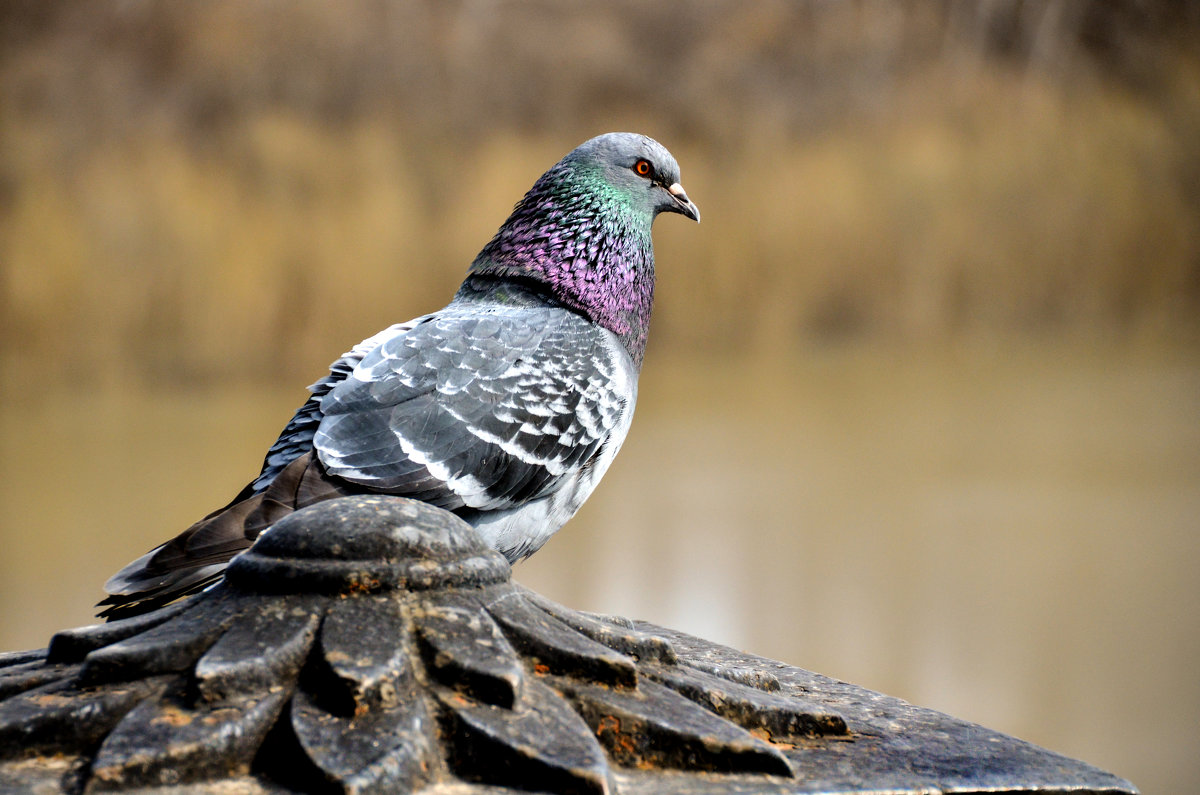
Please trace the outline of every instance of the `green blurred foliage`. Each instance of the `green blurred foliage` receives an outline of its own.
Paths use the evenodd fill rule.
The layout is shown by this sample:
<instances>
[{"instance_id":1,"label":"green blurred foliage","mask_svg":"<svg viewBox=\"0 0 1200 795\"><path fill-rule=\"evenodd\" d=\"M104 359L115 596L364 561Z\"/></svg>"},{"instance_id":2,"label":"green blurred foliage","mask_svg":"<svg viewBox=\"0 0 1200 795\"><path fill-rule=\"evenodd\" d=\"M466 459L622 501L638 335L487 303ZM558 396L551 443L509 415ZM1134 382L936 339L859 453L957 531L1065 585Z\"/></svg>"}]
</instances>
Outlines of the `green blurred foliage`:
<instances>
[{"instance_id":1,"label":"green blurred foliage","mask_svg":"<svg viewBox=\"0 0 1200 795\"><path fill-rule=\"evenodd\" d=\"M0 349L6 373L36 364L42 377L85 385L117 373L156 385L308 376L343 347L385 325L444 304L471 258L537 174L580 140L611 128L644 130L673 148L706 221L699 229L659 223L660 286L653 349L771 352L840 339L934 340L963 335L1016 334L1195 339L1200 302L1200 14L1177 4L1059 2L966 4L911 2L518 3L262 2L3 3L0 14Z\"/></svg>"}]
</instances>

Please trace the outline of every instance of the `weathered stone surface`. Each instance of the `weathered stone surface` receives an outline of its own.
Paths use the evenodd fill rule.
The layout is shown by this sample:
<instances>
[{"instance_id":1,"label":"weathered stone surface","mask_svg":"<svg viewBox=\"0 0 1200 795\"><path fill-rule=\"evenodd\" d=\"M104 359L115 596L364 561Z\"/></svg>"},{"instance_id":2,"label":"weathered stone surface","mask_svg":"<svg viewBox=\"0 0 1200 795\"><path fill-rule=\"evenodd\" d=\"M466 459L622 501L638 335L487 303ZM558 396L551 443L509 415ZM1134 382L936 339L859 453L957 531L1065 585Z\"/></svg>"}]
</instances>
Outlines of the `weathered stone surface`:
<instances>
[{"instance_id":1,"label":"weathered stone surface","mask_svg":"<svg viewBox=\"0 0 1200 795\"><path fill-rule=\"evenodd\" d=\"M440 755L434 730L434 718L427 702L415 686L405 686L373 708L353 716L338 715L321 709L307 690L298 691L291 701L291 719L279 730L286 735L289 728L291 741L277 747L276 752L263 755L263 772L275 774L275 778L307 790L319 790L318 782L336 791L355 792L404 792L418 789L431 780L439 765ZM308 759L319 775L315 778L297 778L293 762ZM299 752L288 752L289 746Z\"/></svg>"},{"instance_id":2,"label":"weathered stone surface","mask_svg":"<svg viewBox=\"0 0 1200 795\"><path fill-rule=\"evenodd\" d=\"M684 666L643 666L642 674L668 686L715 713L748 729L758 730L774 741L793 742L801 738L849 734L844 718L827 706L803 699L741 685L735 682L716 680L712 674Z\"/></svg>"},{"instance_id":3,"label":"weathered stone surface","mask_svg":"<svg viewBox=\"0 0 1200 795\"><path fill-rule=\"evenodd\" d=\"M52 637L47 652L47 661L53 663L81 662L92 651L140 634L173 618L196 605L197 600L188 600L147 614L126 619L60 631Z\"/></svg>"},{"instance_id":4,"label":"weathered stone surface","mask_svg":"<svg viewBox=\"0 0 1200 795\"><path fill-rule=\"evenodd\" d=\"M531 681L520 704L513 710L474 701L456 692L445 692L440 694L446 720L450 762L454 772L465 779L496 785L571 793L606 793L611 791L608 764L603 750L589 727L555 691L535 681Z\"/></svg>"},{"instance_id":5,"label":"weathered stone surface","mask_svg":"<svg viewBox=\"0 0 1200 795\"><path fill-rule=\"evenodd\" d=\"M589 684L573 683L563 686L575 701L581 714L619 764L632 767L660 767L694 771L731 772L752 772L785 777L793 777L792 767L780 751L753 736L742 727L704 710L694 709L689 701L670 689L649 681L642 681L636 690L623 691Z\"/></svg>"},{"instance_id":6,"label":"weathered stone surface","mask_svg":"<svg viewBox=\"0 0 1200 795\"><path fill-rule=\"evenodd\" d=\"M323 502L288 516L271 527L250 550L236 558L227 569L226 580L242 591L279 594L294 593L348 595L352 594L478 586L508 581L511 569L505 558L484 545L469 525L426 504L399 498L361 496Z\"/></svg>"},{"instance_id":7,"label":"weathered stone surface","mask_svg":"<svg viewBox=\"0 0 1200 795\"><path fill-rule=\"evenodd\" d=\"M226 592L215 592L197 600L196 606L186 612L187 620L169 620L143 632L95 649L86 654L79 676L81 683L93 685L186 670L216 641L237 616L242 606Z\"/></svg>"},{"instance_id":8,"label":"weathered stone surface","mask_svg":"<svg viewBox=\"0 0 1200 795\"><path fill-rule=\"evenodd\" d=\"M46 650L0 655L0 792L195 792L494 793L514 789L561 793L1105 792L1135 793L1130 784L1097 769L962 721L775 662L747 655L651 625L572 611L511 583L508 564L454 515L426 505L396 498L363 496L322 503L283 519L231 565L225 582L183 603L131 620L59 632Z\"/></svg>"},{"instance_id":9,"label":"weathered stone surface","mask_svg":"<svg viewBox=\"0 0 1200 795\"><path fill-rule=\"evenodd\" d=\"M521 589L521 595L528 601L575 630L600 643L640 662L660 662L672 665L678 662L673 647L660 637L637 630L630 624L613 621L571 610L527 589Z\"/></svg>"},{"instance_id":10,"label":"weathered stone surface","mask_svg":"<svg viewBox=\"0 0 1200 795\"><path fill-rule=\"evenodd\" d=\"M320 633L319 654L311 660L306 686L324 707L334 714L349 718L364 714L376 708L389 708L395 705L401 693L415 686L411 646L403 641L410 621L402 604L395 600L372 600L339 601L332 603L324 615Z\"/></svg>"},{"instance_id":11,"label":"weathered stone surface","mask_svg":"<svg viewBox=\"0 0 1200 795\"><path fill-rule=\"evenodd\" d=\"M72 679L63 679L23 692L0 703L0 758L24 758L39 755L80 753L85 749L94 749L122 719L126 713L143 701L160 693L168 682L162 677L152 677L96 689L78 686Z\"/></svg>"},{"instance_id":12,"label":"weathered stone surface","mask_svg":"<svg viewBox=\"0 0 1200 795\"><path fill-rule=\"evenodd\" d=\"M245 612L197 662L194 669L195 684L203 700L214 704L265 693L295 681L314 641L321 618L310 599L262 601Z\"/></svg>"},{"instance_id":13,"label":"weathered stone surface","mask_svg":"<svg viewBox=\"0 0 1200 795\"><path fill-rule=\"evenodd\" d=\"M0 664L0 700L19 693L77 673L78 665L56 664L46 664L44 653L40 653L28 662L15 663L7 666Z\"/></svg>"},{"instance_id":14,"label":"weathered stone surface","mask_svg":"<svg viewBox=\"0 0 1200 795\"><path fill-rule=\"evenodd\" d=\"M422 649L426 672L446 687L458 690L478 701L512 710L520 700L526 676L521 659L495 623L487 614L467 607L438 604L416 617L416 634Z\"/></svg>"},{"instance_id":15,"label":"weathered stone surface","mask_svg":"<svg viewBox=\"0 0 1200 795\"><path fill-rule=\"evenodd\" d=\"M247 771L263 740L279 715L290 694L284 689L262 692L219 706L188 698L185 685L181 682L178 688L170 688L160 699L146 699L128 713L103 741L93 760L89 788L94 791L119 791L142 787L187 784L223 778Z\"/></svg>"},{"instance_id":16,"label":"weathered stone surface","mask_svg":"<svg viewBox=\"0 0 1200 795\"><path fill-rule=\"evenodd\" d=\"M614 686L635 687L637 683L636 665L632 659L573 630L553 617L529 603L515 590L488 604L488 610L504 629L514 644L532 660L535 672L573 676Z\"/></svg>"}]
</instances>

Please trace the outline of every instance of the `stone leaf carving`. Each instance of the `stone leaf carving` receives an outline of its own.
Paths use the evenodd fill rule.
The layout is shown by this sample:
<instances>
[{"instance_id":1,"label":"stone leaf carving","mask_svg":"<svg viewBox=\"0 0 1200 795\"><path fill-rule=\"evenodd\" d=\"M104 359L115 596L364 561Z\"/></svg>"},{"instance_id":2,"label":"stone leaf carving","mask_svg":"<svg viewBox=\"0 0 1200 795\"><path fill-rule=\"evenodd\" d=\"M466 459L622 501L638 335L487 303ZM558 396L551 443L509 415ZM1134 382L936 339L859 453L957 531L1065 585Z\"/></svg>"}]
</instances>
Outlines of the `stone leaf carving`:
<instances>
[{"instance_id":1,"label":"stone leaf carving","mask_svg":"<svg viewBox=\"0 0 1200 795\"><path fill-rule=\"evenodd\" d=\"M452 780L564 793L615 793L614 766L794 777L793 766L779 749L805 738L847 734L845 720L822 706L779 692L779 682L683 665L670 643L623 620L573 612L511 582L508 562L483 544L468 525L445 511L401 498L361 496L324 502L283 519L231 565L223 583L186 601L141 617L58 633L45 651L0 656L0 764L59 754L68 768L55 779L60 791L119 791L251 777L267 787L353 793L410 791Z\"/></svg>"}]
</instances>

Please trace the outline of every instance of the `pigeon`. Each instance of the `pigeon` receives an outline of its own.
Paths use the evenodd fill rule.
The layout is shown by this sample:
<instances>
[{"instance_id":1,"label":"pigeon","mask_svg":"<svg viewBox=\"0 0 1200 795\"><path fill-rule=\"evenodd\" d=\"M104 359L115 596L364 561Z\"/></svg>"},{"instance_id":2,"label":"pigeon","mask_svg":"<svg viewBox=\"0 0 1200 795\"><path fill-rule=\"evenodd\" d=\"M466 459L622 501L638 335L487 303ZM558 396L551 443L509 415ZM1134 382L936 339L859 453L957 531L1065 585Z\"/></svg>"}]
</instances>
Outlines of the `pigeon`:
<instances>
[{"instance_id":1,"label":"pigeon","mask_svg":"<svg viewBox=\"0 0 1200 795\"><path fill-rule=\"evenodd\" d=\"M232 501L128 565L106 582L101 618L124 618L147 612L202 590L220 579L227 564L281 517L319 501L352 494L379 493L421 500L459 515L512 564L534 553L578 511L613 461L631 425L656 284L650 227L660 212L678 213L698 222L701 214L681 185L677 161L659 142L637 133L609 133L585 141L540 177L469 266L464 282L446 308L385 329L337 358L267 452L261 471Z\"/></svg>"}]
</instances>

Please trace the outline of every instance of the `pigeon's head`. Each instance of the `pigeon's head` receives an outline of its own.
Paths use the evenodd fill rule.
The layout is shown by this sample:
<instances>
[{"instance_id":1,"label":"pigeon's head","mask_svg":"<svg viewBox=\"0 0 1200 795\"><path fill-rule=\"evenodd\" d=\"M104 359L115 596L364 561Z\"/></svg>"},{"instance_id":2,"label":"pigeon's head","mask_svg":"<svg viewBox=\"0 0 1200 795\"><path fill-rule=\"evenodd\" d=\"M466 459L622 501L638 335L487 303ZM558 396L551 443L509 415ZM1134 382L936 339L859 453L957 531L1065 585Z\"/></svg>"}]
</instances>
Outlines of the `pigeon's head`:
<instances>
[{"instance_id":1,"label":"pigeon's head","mask_svg":"<svg viewBox=\"0 0 1200 795\"><path fill-rule=\"evenodd\" d=\"M678 213L699 222L700 216L698 208L688 197L681 184L679 167L675 159L665 147L649 137L635 133L615 132L595 137L582 144L564 158L561 165L598 174L608 186L626 196L634 207L646 211L651 219L662 212Z\"/></svg>"},{"instance_id":2,"label":"pigeon's head","mask_svg":"<svg viewBox=\"0 0 1200 795\"><path fill-rule=\"evenodd\" d=\"M655 279L651 226L661 212L676 212L698 221L700 212L681 187L677 162L664 147L646 136L628 133L611 133L591 139L576 148L539 178L473 262L459 295L460 300L517 301L516 293L532 291L557 305L573 309L617 336L638 366L642 360L652 307Z\"/></svg>"}]
</instances>

